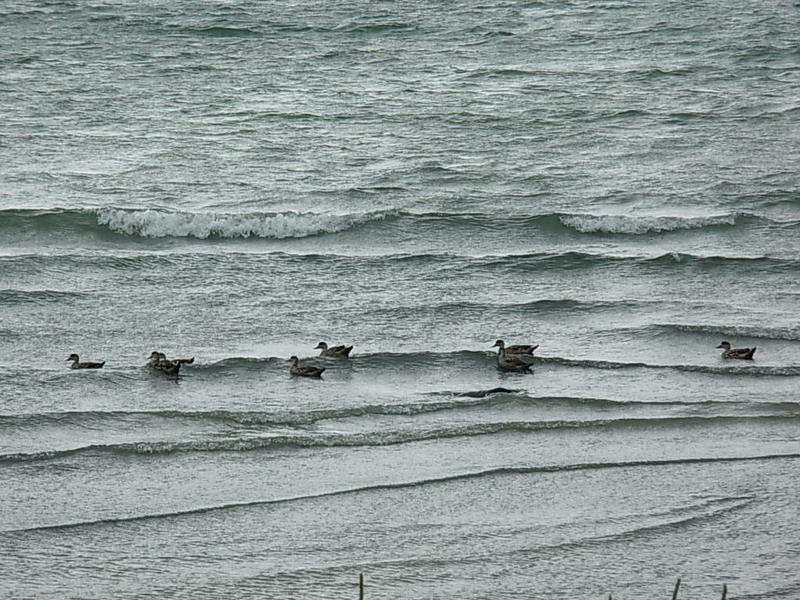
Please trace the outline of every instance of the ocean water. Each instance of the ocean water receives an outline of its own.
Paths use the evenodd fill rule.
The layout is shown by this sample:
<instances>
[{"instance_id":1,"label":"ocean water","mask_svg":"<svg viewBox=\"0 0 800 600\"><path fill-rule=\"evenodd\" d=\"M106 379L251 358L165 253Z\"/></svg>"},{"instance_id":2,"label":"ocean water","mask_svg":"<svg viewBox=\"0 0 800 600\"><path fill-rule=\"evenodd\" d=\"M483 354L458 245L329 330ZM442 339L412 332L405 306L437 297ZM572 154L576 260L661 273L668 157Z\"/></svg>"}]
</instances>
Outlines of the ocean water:
<instances>
[{"instance_id":1,"label":"ocean water","mask_svg":"<svg viewBox=\"0 0 800 600\"><path fill-rule=\"evenodd\" d=\"M361 572L369 599L669 598L676 578L683 577L682 598L717 598L725 582L733 599L800 599L800 322L800 5L796 2L589 0L410 2L259 2L239 0L9 0L0 4L0 486L0 597L47 599L355 598ZM538 343L531 374L498 372L493 344ZM172 378L144 366L153 350L196 360ZM724 361L715 347L723 340L758 348L754 361ZM327 369L320 380L290 377L289 356ZM316 356L318 341L355 345L350 360ZM106 360L101 370L70 370L65 358L75 351L84 360Z\"/></svg>"}]
</instances>

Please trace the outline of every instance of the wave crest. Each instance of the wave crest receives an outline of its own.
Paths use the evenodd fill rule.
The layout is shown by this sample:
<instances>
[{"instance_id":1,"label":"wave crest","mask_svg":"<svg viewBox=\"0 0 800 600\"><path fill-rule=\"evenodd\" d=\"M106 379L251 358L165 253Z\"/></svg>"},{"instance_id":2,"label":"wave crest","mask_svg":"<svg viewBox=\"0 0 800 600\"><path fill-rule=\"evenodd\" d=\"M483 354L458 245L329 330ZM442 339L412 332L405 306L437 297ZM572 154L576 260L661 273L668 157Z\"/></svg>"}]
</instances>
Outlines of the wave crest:
<instances>
[{"instance_id":1,"label":"wave crest","mask_svg":"<svg viewBox=\"0 0 800 600\"><path fill-rule=\"evenodd\" d=\"M278 239L304 237L328 233L337 233L366 222L384 219L388 213L383 212L340 215L289 212L279 213L198 213L149 209L136 210L111 208L97 210L97 222L117 233L133 236L148 237L191 237L201 239L216 238L248 238L253 237Z\"/></svg>"},{"instance_id":2,"label":"wave crest","mask_svg":"<svg viewBox=\"0 0 800 600\"><path fill-rule=\"evenodd\" d=\"M701 217L653 216L603 215L574 214L576 215L561 215L559 219L563 225L582 233L604 233L640 235L644 234L694 229L717 226L731 226L736 224L737 214L729 214Z\"/></svg>"}]
</instances>

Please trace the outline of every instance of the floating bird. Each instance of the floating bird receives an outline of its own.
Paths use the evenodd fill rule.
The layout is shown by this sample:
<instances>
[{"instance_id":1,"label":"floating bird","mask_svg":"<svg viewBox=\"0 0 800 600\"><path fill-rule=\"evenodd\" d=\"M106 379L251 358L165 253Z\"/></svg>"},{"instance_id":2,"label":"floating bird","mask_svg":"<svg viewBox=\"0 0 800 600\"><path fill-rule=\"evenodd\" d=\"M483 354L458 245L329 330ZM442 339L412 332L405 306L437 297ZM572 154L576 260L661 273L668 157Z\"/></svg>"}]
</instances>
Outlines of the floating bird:
<instances>
[{"instance_id":1,"label":"floating bird","mask_svg":"<svg viewBox=\"0 0 800 600\"><path fill-rule=\"evenodd\" d=\"M506 350L504 347L500 346L498 350L497 361L497 365L500 370L512 372L530 372L530 363L527 362L515 356L508 355Z\"/></svg>"},{"instance_id":2,"label":"floating bird","mask_svg":"<svg viewBox=\"0 0 800 600\"><path fill-rule=\"evenodd\" d=\"M78 354L73 353L65 360L73 362L70 366L71 369L98 369L103 367L106 361L98 362L79 362L79 358Z\"/></svg>"},{"instance_id":3,"label":"floating bird","mask_svg":"<svg viewBox=\"0 0 800 600\"><path fill-rule=\"evenodd\" d=\"M154 369L169 375L178 375L182 364L180 360L168 360L165 354L157 351L151 353L148 363L149 366Z\"/></svg>"},{"instance_id":4,"label":"floating bird","mask_svg":"<svg viewBox=\"0 0 800 600\"><path fill-rule=\"evenodd\" d=\"M154 351L150 356L148 364L151 366L155 366L160 361L164 361L168 360L165 354L160 352ZM171 359L170 362L176 362L182 364L192 364L196 358L192 357L187 359L188 358Z\"/></svg>"},{"instance_id":5,"label":"floating bird","mask_svg":"<svg viewBox=\"0 0 800 600\"><path fill-rule=\"evenodd\" d=\"M751 360L757 348L756 347L748 348L732 348L730 343L727 341L722 341L716 348L723 348L723 351L721 355L723 359L740 359Z\"/></svg>"},{"instance_id":6,"label":"floating bird","mask_svg":"<svg viewBox=\"0 0 800 600\"><path fill-rule=\"evenodd\" d=\"M353 346L348 346L342 345L334 346L329 348L325 342L321 342L313 349L321 349L320 356L330 356L349 357L349 354L353 348Z\"/></svg>"},{"instance_id":7,"label":"floating bird","mask_svg":"<svg viewBox=\"0 0 800 600\"><path fill-rule=\"evenodd\" d=\"M326 369L317 367L310 365L301 365L297 356L292 356L289 360L291 361L290 372L292 375L308 377L320 377Z\"/></svg>"},{"instance_id":8,"label":"floating bird","mask_svg":"<svg viewBox=\"0 0 800 600\"><path fill-rule=\"evenodd\" d=\"M508 354L515 355L532 354L540 345L517 345L505 346L504 340L498 339L492 347L498 347L503 350Z\"/></svg>"}]
</instances>

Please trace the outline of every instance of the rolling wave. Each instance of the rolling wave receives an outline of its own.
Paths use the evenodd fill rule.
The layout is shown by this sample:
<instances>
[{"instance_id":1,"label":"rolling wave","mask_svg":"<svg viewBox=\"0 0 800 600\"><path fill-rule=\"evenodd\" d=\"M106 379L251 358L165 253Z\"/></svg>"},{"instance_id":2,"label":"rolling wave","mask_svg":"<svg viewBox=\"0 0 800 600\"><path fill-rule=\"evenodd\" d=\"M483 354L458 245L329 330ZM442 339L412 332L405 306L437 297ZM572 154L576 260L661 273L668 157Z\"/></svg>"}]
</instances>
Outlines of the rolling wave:
<instances>
[{"instance_id":1,"label":"rolling wave","mask_svg":"<svg viewBox=\"0 0 800 600\"><path fill-rule=\"evenodd\" d=\"M207 27L182 27L180 32L189 35L196 35L202 37L252 37L262 35L257 31L252 29L241 27L219 26L211 26Z\"/></svg>"},{"instance_id":2,"label":"rolling wave","mask_svg":"<svg viewBox=\"0 0 800 600\"><path fill-rule=\"evenodd\" d=\"M496 366L496 353L489 349L434 352L430 351L358 353L346 360L312 355L306 357L322 365L336 365L337 370L348 370L354 373L365 373L390 370L408 372L411 377L416 376L416 372L445 367L449 370L459 368L471 370ZM721 361L719 365L711 364L636 362L540 355L536 354L530 359L532 368L554 368L608 370L660 370L725 376L748 377L800 377L800 365L762 365L755 361ZM218 377L220 373L243 372L259 373L266 372L285 373L287 369L287 357L231 357L205 364L199 360L181 372L181 376L203 379ZM153 376L152 372L140 364L119 366L116 370L93 374L107 380L112 379L124 382ZM40 384L46 384L53 376L53 369L40 369L25 367L25 369L10 368L0 369L0 379L14 380L24 375L28 380L35 376ZM73 377L73 372L58 370L58 377Z\"/></svg>"},{"instance_id":3,"label":"rolling wave","mask_svg":"<svg viewBox=\"0 0 800 600\"><path fill-rule=\"evenodd\" d=\"M108 226L114 232L132 236L149 237L191 237L201 239L212 238L247 238L251 237L279 239L304 237L343 231L359 224L386 217L387 213L383 212L343 215L287 212L281 213L212 213L178 212L150 209L141 210L119 209L102 209L97 212L97 223Z\"/></svg>"},{"instance_id":4,"label":"rolling wave","mask_svg":"<svg viewBox=\"0 0 800 600\"><path fill-rule=\"evenodd\" d=\"M439 212L415 213L399 212L397 218L412 220L417 223L453 227L461 229L510 231L525 230L558 233L617 235L631 235L658 234L681 231L752 226L800 227L800 220L778 221L749 212L732 212L715 215L689 217L670 215L620 215L556 212L525 216L517 215L513 217L481 213L447 213Z\"/></svg>"},{"instance_id":5,"label":"rolling wave","mask_svg":"<svg viewBox=\"0 0 800 600\"><path fill-rule=\"evenodd\" d=\"M609 300L598 300L586 301L567 298L554 298L517 302L510 302L500 303L465 301L437 303L439 304L380 307L369 310L370 314L385 315L390 318L402 319L407 318L418 318L422 315L484 315L489 312L496 311L506 314L511 313L542 315L547 314L560 314L617 311L635 309L647 305L659 304L659 301Z\"/></svg>"},{"instance_id":6,"label":"rolling wave","mask_svg":"<svg viewBox=\"0 0 800 600\"><path fill-rule=\"evenodd\" d=\"M781 328L750 326L722 325L706 325L671 323L661 323L648 326L647 329L656 331L686 333L702 335L716 335L721 338L734 337L761 340L775 340L800 341L800 327Z\"/></svg>"},{"instance_id":7,"label":"rolling wave","mask_svg":"<svg viewBox=\"0 0 800 600\"><path fill-rule=\"evenodd\" d=\"M156 208L111 208L90 209L56 209L46 210L12 209L0 210L0 229L19 229L50 234L69 232L100 236L113 234L141 238L243 239L248 238L283 239L340 233L357 227L371 226L385 228L387 224L414 231L433 229L440 233L444 227L454 233L497 231L501 232L518 231L531 234L539 232L561 234L640 235L720 228L745 227L754 225L775 227L781 229L800 227L800 220L778 221L751 213L735 212L716 215L691 217L646 215L612 215L555 212L535 215L510 217L502 215L479 213L416 212L388 210L337 215L307 212L247 212L241 213L181 211Z\"/></svg>"},{"instance_id":8,"label":"rolling wave","mask_svg":"<svg viewBox=\"0 0 800 600\"><path fill-rule=\"evenodd\" d=\"M420 269L434 267L467 273L477 272L542 273L558 270L582 270L598 268L645 269L656 274L668 274L672 271L690 269L705 272L724 270L737 272L757 271L759 275L771 272L778 275L795 274L800 268L800 259L763 256L707 256L672 252L648 256L599 254L584 252L545 252L478 256L443 253L365 255L344 255L328 253L297 253L275 252L257 253L229 251L225 252L161 253L148 251L110 254L20 254L0 257L0 267L27 273L52 269L75 268L109 269L117 271L151 271L155 268L179 266L184 270L194 268L206 270L215 266L236 266L238 270L263 269L267 260L276 268L354 268L382 270L388 266L397 265ZM567 299L542 299L528 305L528 309L567 309L571 307L598 308L611 307L597 302L590 303ZM469 309L469 302L459 304Z\"/></svg>"},{"instance_id":9,"label":"rolling wave","mask_svg":"<svg viewBox=\"0 0 800 600\"><path fill-rule=\"evenodd\" d=\"M76 411L11 415L0 415L0 428L30 428L40 426L107 426L114 421L137 421L170 420L216 422L227 425L242 426L281 426L306 427L327 420L376 416L408 416L481 407L498 407L519 402L534 404L594 404L601 406L625 405L629 403L596 398L536 396L531 396L520 391L503 388L460 392L436 392L428 395L442 400L408 403L367 405L306 411L231 411L222 409L202 411L157 410L149 411Z\"/></svg>"},{"instance_id":10,"label":"rolling wave","mask_svg":"<svg viewBox=\"0 0 800 600\"><path fill-rule=\"evenodd\" d=\"M733 213L714 216L702 217L654 216L608 215L563 215L558 218L565 226L581 233L594 233L636 235L725 226L733 226L740 222L747 220L753 220L753 216L742 213Z\"/></svg>"},{"instance_id":11,"label":"rolling wave","mask_svg":"<svg viewBox=\"0 0 800 600\"><path fill-rule=\"evenodd\" d=\"M153 238L177 237L203 239L214 238L268 238L273 239L296 238L341 232L357 225L386 218L391 213L385 212L361 213L338 215L293 212L271 213L267 212L231 213L195 212L148 209L103 208L82 210L57 209L49 210L0 210L0 229L23 229L49 233L69 231L101 236L110 233L132 237Z\"/></svg>"},{"instance_id":12,"label":"rolling wave","mask_svg":"<svg viewBox=\"0 0 800 600\"><path fill-rule=\"evenodd\" d=\"M729 366L717 366L686 364L663 364L640 362L625 362L583 359L573 359L558 357L537 357L537 362L572 367L612 370L619 369L663 369L723 375L791 377L800 376L800 366L763 366L751 364L740 364Z\"/></svg>"},{"instance_id":13,"label":"rolling wave","mask_svg":"<svg viewBox=\"0 0 800 600\"><path fill-rule=\"evenodd\" d=\"M575 368L586 368L607 370L626 369L662 369L723 375L791 377L800 375L800 366L766 366L755 364L738 362L734 365L719 366L692 364L664 364L644 362L631 362L570 358L555 356L534 356L533 365L552 365ZM449 352L385 352L356 354L344 363L336 359L316 358L320 360L337 360L337 364L356 370L365 369L409 368L459 364L465 367L476 364L482 365L495 360L496 354L490 350L461 350ZM266 366L285 369L286 358L281 357L255 358L235 357L208 364L195 364L192 370L205 371L228 370L249 370L262 368Z\"/></svg>"},{"instance_id":14,"label":"rolling wave","mask_svg":"<svg viewBox=\"0 0 800 600\"><path fill-rule=\"evenodd\" d=\"M367 418L374 416L410 416L485 408L502 408L509 405L522 404L532 406L573 408L589 407L627 411L633 407L675 407L719 409L720 407L737 409L746 408L753 413L763 412L765 416L800 417L800 404L789 402L758 402L730 399L699 402L677 400L664 402L621 400L577 396L533 396L522 391L499 387L483 390L429 392L425 395L436 400L395 404L373 404L305 411L234 411L222 409L195 411L174 410L112 411L73 411L0 415L0 429L31 429L37 427L66 426L102 428L112 427L114 422L132 423L141 427L151 427L158 421L210 422L235 427L239 426L294 427L301 430L327 420Z\"/></svg>"},{"instance_id":15,"label":"rolling wave","mask_svg":"<svg viewBox=\"0 0 800 600\"><path fill-rule=\"evenodd\" d=\"M168 455L180 453L235 452L262 450L331 447L349 447L388 446L435 440L492 435L507 433L526 433L557 430L561 431L579 429L653 428L657 426L675 427L695 424L736 423L759 421L784 423L789 419L800 420L800 415L763 415L759 416L696 416L578 420L528 421L505 421L423 428L412 430L391 430L351 433L312 433L300 432L296 434L232 436L227 438L199 439L172 441L151 441L99 444L92 444L68 449L46 450L35 452L0 454L0 463L13 464L57 459L90 453L110 454L126 456L159 455Z\"/></svg>"},{"instance_id":16,"label":"rolling wave","mask_svg":"<svg viewBox=\"0 0 800 600\"><path fill-rule=\"evenodd\" d=\"M0 304L42 303L61 302L87 297L85 293L54 290L31 290L5 289L0 291Z\"/></svg>"},{"instance_id":17,"label":"rolling wave","mask_svg":"<svg viewBox=\"0 0 800 600\"><path fill-rule=\"evenodd\" d=\"M98 526L179 517L237 508L274 505L381 490L413 488L459 481L501 476L600 470L681 465L752 462L759 462L777 460L795 460L800 458L799 453L746 456L699 457L656 460L626 461L599 463L574 463L570 464L510 467L503 467L407 481L383 483L282 498L229 503L217 505L205 506L185 510L163 513L147 514L47 525L2 531L5 534L25 534L32 531L68 529L77 527ZM741 497L741 501L747 501L750 497Z\"/></svg>"}]
</instances>

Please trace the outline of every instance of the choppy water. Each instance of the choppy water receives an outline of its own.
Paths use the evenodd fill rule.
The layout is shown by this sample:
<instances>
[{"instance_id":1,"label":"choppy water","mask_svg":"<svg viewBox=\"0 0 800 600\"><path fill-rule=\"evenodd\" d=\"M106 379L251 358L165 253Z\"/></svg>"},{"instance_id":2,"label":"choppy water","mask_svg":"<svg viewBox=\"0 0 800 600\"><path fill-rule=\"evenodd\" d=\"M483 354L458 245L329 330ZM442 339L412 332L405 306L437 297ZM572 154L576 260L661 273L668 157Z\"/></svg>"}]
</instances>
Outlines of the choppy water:
<instances>
[{"instance_id":1,"label":"choppy water","mask_svg":"<svg viewBox=\"0 0 800 600\"><path fill-rule=\"evenodd\" d=\"M358 572L366 573L368 598L668 598L676 576L684 577L684 598L717 597L724 582L739 599L800 599L798 506L800 453L800 174L800 7L797 3L580 1L415 3L373 2L16 1L0 5L0 91L3 109L0 148L0 585L7 598L355 598ZM495 339L539 344L532 374L499 373L491 346ZM197 359L173 379L143 366L152 350ZM321 381L291 378L286 359L293 354L327 369ZM758 348L754 362L723 361L714 347L722 340ZM315 357L319 340L355 345L351 360ZM64 359L71 353L108 363L100 371L70 371Z\"/></svg>"}]
</instances>

